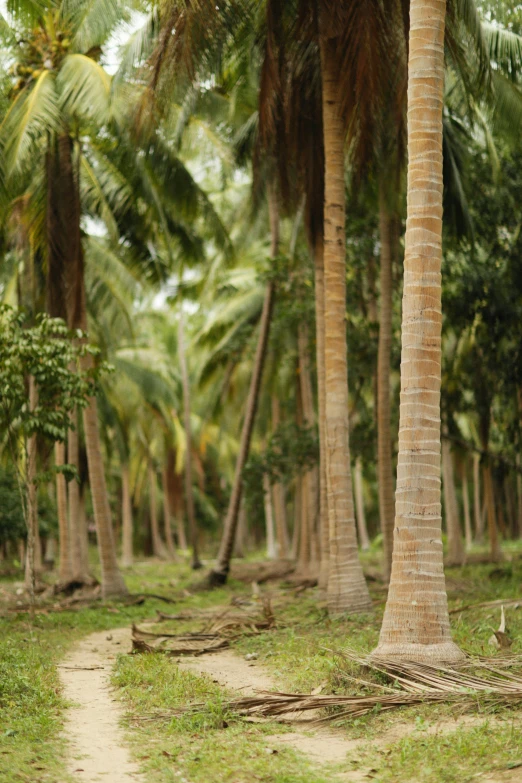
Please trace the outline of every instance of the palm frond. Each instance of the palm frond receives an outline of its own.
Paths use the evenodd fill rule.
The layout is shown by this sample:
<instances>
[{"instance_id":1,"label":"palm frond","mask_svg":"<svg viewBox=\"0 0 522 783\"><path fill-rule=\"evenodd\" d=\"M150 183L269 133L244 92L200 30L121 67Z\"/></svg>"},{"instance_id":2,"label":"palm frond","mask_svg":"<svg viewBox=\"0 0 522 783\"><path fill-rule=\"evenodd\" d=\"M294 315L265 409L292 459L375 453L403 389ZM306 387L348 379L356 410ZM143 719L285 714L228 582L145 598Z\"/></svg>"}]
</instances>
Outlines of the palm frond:
<instances>
[{"instance_id":1,"label":"palm frond","mask_svg":"<svg viewBox=\"0 0 522 783\"><path fill-rule=\"evenodd\" d=\"M109 119L110 113L111 78L99 64L89 57L82 54L70 54L64 60L57 78L57 85L59 89L62 109L71 116L95 120L100 125Z\"/></svg>"},{"instance_id":2,"label":"palm frond","mask_svg":"<svg viewBox=\"0 0 522 783\"><path fill-rule=\"evenodd\" d=\"M92 49L101 46L106 42L118 23L128 16L128 8L122 0L63 0L61 7L61 15L65 22L72 27L74 32L72 41L74 50L78 52L87 52Z\"/></svg>"}]
</instances>

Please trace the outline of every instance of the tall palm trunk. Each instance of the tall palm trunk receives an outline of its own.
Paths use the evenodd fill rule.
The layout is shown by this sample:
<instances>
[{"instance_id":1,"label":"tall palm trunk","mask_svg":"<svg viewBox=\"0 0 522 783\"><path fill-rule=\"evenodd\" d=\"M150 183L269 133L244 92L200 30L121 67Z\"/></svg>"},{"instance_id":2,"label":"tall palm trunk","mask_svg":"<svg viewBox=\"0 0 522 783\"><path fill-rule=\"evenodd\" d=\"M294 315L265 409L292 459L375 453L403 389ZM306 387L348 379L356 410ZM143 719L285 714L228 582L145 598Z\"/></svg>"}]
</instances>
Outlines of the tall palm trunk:
<instances>
[{"instance_id":1,"label":"tall palm trunk","mask_svg":"<svg viewBox=\"0 0 522 783\"><path fill-rule=\"evenodd\" d=\"M367 528L364 500L363 467L361 458L357 457L355 464L354 477L357 524L359 543L364 552L370 548L370 541Z\"/></svg>"},{"instance_id":2,"label":"tall palm trunk","mask_svg":"<svg viewBox=\"0 0 522 783\"><path fill-rule=\"evenodd\" d=\"M121 465L121 476L122 484L121 488L122 496L122 565L129 568L133 563L133 531L132 504L130 488L130 482L129 467L127 461Z\"/></svg>"},{"instance_id":3,"label":"tall palm trunk","mask_svg":"<svg viewBox=\"0 0 522 783\"><path fill-rule=\"evenodd\" d=\"M71 568L73 579L85 583L89 578L89 565L81 540L80 517L80 487L77 479L73 478L68 484L68 512L71 555ZM79 450L78 417L76 409L70 416L71 425L68 433L67 460L68 464L78 469L79 463Z\"/></svg>"},{"instance_id":4,"label":"tall palm trunk","mask_svg":"<svg viewBox=\"0 0 522 783\"><path fill-rule=\"evenodd\" d=\"M341 113L341 100L336 52L333 41L320 35L325 166L324 250L325 393L326 464L329 524L329 575L327 593L328 610L331 614L368 611L372 606L358 555L350 461L348 403L346 322L345 199L344 156L345 133Z\"/></svg>"},{"instance_id":5,"label":"tall palm trunk","mask_svg":"<svg viewBox=\"0 0 522 783\"><path fill-rule=\"evenodd\" d=\"M70 534L68 521L67 508L67 486L64 473L57 473L56 478L56 495L59 536L59 576L60 582L65 583L70 582L73 576L71 558ZM56 468L62 467L65 463L65 444L61 442L56 442L54 447L55 463Z\"/></svg>"},{"instance_id":6,"label":"tall palm trunk","mask_svg":"<svg viewBox=\"0 0 522 783\"><path fill-rule=\"evenodd\" d=\"M26 508L27 538L27 548L25 578L26 585L29 590L31 604L34 603L35 597L36 571L41 569L41 546L39 537L38 522L37 491L36 477L37 473L37 437L35 433L28 438L25 470L26 474L27 502ZM38 393L34 377L32 374L29 378L29 411L35 411L38 401Z\"/></svg>"},{"instance_id":7,"label":"tall palm trunk","mask_svg":"<svg viewBox=\"0 0 522 783\"><path fill-rule=\"evenodd\" d=\"M239 508L241 502L243 479L242 475L250 450L250 445L256 414L269 334L275 289L273 282L268 282L266 289L260 323L258 341L244 418L232 490L216 565L209 575L210 586L224 584L228 576L235 541ZM271 236L271 257L276 258L279 248L279 210L275 193L269 189L268 201Z\"/></svg>"},{"instance_id":8,"label":"tall palm trunk","mask_svg":"<svg viewBox=\"0 0 522 783\"><path fill-rule=\"evenodd\" d=\"M321 541L321 554L319 578L319 587L322 593L326 593L328 583L329 567L329 529L327 483L326 470L326 437L325 414L326 396L324 359L325 355L324 310L324 265L323 236L321 235L316 241L313 248L315 275L315 304L316 326L316 354L318 397L318 413L320 454L319 469L319 526Z\"/></svg>"},{"instance_id":9,"label":"tall palm trunk","mask_svg":"<svg viewBox=\"0 0 522 783\"><path fill-rule=\"evenodd\" d=\"M178 351L181 371L183 392L184 423L186 444L185 465L185 499L189 528L189 534L192 553L192 568L196 570L202 567L199 556L198 532L195 513L192 476L192 443L191 420L191 401L189 377L186 358L184 332L184 316L182 307L180 307L178 327Z\"/></svg>"},{"instance_id":10,"label":"tall palm trunk","mask_svg":"<svg viewBox=\"0 0 522 783\"><path fill-rule=\"evenodd\" d=\"M441 532L441 438L440 425L441 349L442 169L442 118L444 75L445 0L410 0L410 17L408 92L408 207L405 245L399 447L393 558L389 591L379 643L373 655L428 661L458 661L464 657L451 638L443 564Z\"/></svg>"},{"instance_id":11,"label":"tall palm trunk","mask_svg":"<svg viewBox=\"0 0 522 783\"><path fill-rule=\"evenodd\" d=\"M485 501L487 512L487 517L488 531L490 550L490 556L493 561L501 560L502 555L499 542L494 488L491 465L488 456L483 472Z\"/></svg>"},{"instance_id":12,"label":"tall palm trunk","mask_svg":"<svg viewBox=\"0 0 522 783\"><path fill-rule=\"evenodd\" d=\"M172 529L172 517L169 493L168 472L167 464L164 464L162 471L163 510L164 516L164 522L165 540L169 558L174 561L178 560Z\"/></svg>"},{"instance_id":13,"label":"tall palm trunk","mask_svg":"<svg viewBox=\"0 0 522 783\"><path fill-rule=\"evenodd\" d=\"M378 484L380 520L384 551L385 579L389 580L391 569L395 510L390 411L390 381L392 338L392 262L393 221L389 213L381 184L379 199L381 253L380 266L380 307L377 379L377 420L378 442Z\"/></svg>"},{"instance_id":14,"label":"tall palm trunk","mask_svg":"<svg viewBox=\"0 0 522 783\"><path fill-rule=\"evenodd\" d=\"M276 559L277 555L277 543L275 533L275 528L272 501L272 497L270 479L268 474L264 472L263 477L264 509L265 513L266 539L266 551L268 559Z\"/></svg>"},{"instance_id":15,"label":"tall palm trunk","mask_svg":"<svg viewBox=\"0 0 522 783\"><path fill-rule=\"evenodd\" d=\"M466 549L469 552L473 543L473 535L471 521L468 474L468 464L467 455L462 459L461 468L462 492L463 499L464 521Z\"/></svg>"},{"instance_id":16,"label":"tall palm trunk","mask_svg":"<svg viewBox=\"0 0 522 783\"><path fill-rule=\"evenodd\" d=\"M149 459L148 471L149 473L149 498L150 518L152 538L153 552L154 556L164 560L168 559L168 555L166 547L161 537L157 509L157 488L156 473L152 459Z\"/></svg>"},{"instance_id":17,"label":"tall palm trunk","mask_svg":"<svg viewBox=\"0 0 522 783\"><path fill-rule=\"evenodd\" d=\"M86 488L83 483L80 487L78 521L80 542L82 553L82 562L89 563L89 547L88 526L86 512L86 501L85 496L86 492Z\"/></svg>"},{"instance_id":18,"label":"tall palm trunk","mask_svg":"<svg viewBox=\"0 0 522 783\"><path fill-rule=\"evenodd\" d=\"M459 513L454 478L454 471L451 447L450 441L445 437L442 442L442 462L443 482L444 500L446 521L448 542L448 560L451 565L462 565L465 559L465 555L459 518Z\"/></svg>"},{"instance_id":19,"label":"tall palm trunk","mask_svg":"<svg viewBox=\"0 0 522 783\"><path fill-rule=\"evenodd\" d=\"M247 542L247 517L245 504L244 501L240 504L240 508L238 516L238 522L235 546L236 557L241 558L245 557Z\"/></svg>"},{"instance_id":20,"label":"tall palm trunk","mask_svg":"<svg viewBox=\"0 0 522 783\"><path fill-rule=\"evenodd\" d=\"M480 479L480 455L477 453L473 453L473 480L474 514L475 534L477 541L481 542L483 538L483 533L484 533L482 521L481 504Z\"/></svg>"},{"instance_id":21,"label":"tall palm trunk","mask_svg":"<svg viewBox=\"0 0 522 783\"><path fill-rule=\"evenodd\" d=\"M289 549L289 541L287 523L285 495L285 489L283 483L279 482L272 487L273 500L278 556L284 559L288 557ZM278 397L273 394L271 403L272 413L272 427L275 432L280 424L280 405Z\"/></svg>"}]
</instances>

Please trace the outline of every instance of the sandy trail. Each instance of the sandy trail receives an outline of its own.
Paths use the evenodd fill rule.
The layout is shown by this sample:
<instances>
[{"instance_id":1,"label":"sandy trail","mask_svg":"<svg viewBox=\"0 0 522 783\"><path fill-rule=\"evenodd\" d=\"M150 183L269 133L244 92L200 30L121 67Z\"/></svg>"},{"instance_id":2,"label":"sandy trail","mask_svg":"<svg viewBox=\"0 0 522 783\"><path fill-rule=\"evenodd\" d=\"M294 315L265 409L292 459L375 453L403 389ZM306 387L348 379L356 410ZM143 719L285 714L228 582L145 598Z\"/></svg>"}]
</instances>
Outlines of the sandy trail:
<instances>
[{"instance_id":1,"label":"sandy trail","mask_svg":"<svg viewBox=\"0 0 522 783\"><path fill-rule=\"evenodd\" d=\"M86 783L137 783L143 779L139 774L137 766L131 761L129 752L125 745L124 733L119 724L123 713L118 701L113 698L109 681L112 667L117 655L130 649L130 630L126 628L92 634L75 646L59 668L64 697L73 705L66 711L65 734L71 745L68 763L69 769L74 779Z\"/></svg>"}]
</instances>

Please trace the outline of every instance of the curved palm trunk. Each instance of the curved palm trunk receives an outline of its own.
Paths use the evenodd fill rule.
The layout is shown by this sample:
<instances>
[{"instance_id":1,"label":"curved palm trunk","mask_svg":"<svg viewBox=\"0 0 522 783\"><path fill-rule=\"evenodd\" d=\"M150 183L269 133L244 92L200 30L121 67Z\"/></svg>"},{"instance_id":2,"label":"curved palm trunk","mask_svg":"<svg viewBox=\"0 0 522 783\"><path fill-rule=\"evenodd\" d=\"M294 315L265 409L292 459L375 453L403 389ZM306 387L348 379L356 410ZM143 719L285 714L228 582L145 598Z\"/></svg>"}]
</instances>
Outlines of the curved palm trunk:
<instances>
[{"instance_id":1,"label":"curved palm trunk","mask_svg":"<svg viewBox=\"0 0 522 783\"><path fill-rule=\"evenodd\" d=\"M71 558L70 534L68 522L67 509L67 486L65 478L62 473L57 473L56 478L56 495L59 533L59 576L60 582L65 583L70 582L73 576ZM54 448L55 460L55 465L57 468L65 465L65 444L57 441Z\"/></svg>"},{"instance_id":2,"label":"curved palm trunk","mask_svg":"<svg viewBox=\"0 0 522 783\"><path fill-rule=\"evenodd\" d=\"M359 543L363 551L370 549L370 541L367 528L364 501L364 492L363 471L362 460L358 457L355 463L354 477L356 506L357 524Z\"/></svg>"},{"instance_id":3,"label":"curved palm trunk","mask_svg":"<svg viewBox=\"0 0 522 783\"><path fill-rule=\"evenodd\" d=\"M241 435L240 445L236 465L233 485L216 565L209 575L209 582L211 586L224 584L228 576L235 541L239 508L241 500L243 479L242 475L250 450L250 445L257 409L259 395L266 354L274 296L274 283L268 282L266 289L260 323L260 329L252 374ZM277 201L274 193L269 190L269 209L271 236L271 257L276 258L279 247L279 213Z\"/></svg>"},{"instance_id":4,"label":"curved palm trunk","mask_svg":"<svg viewBox=\"0 0 522 783\"><path fill-rule=\"evenodd\" d=\"M164 524L165 538L167 550L170 559L174 561L178 560L172 529L171 516L171 510L169 493L169 489L167 469L167 465L165 464L162 471L163 508L164 516Z\"/></svg>"},{"instance_id":5,"label":"curved palm trunk","mask_svg":"<svg viewBox=\"0 0 522 783\"><path fill-rule=\"evenodd\" d=\"M168 557L167 549L161 537L157 511L157 488L156 473L151 458L148 465L149 476L149 501L151 530L152 536L153 553L155 557L166 560Z\"/></svg>"},{"instance_id":6,"label":"curved palm trunk","mask_svg":"<svg viewBox=\"0 0 522 783\"><path fill-rule=\"evenodd\" d=\"M350 461L348 403L346 323L345 204L344 153L345 134L342 121L336 51L332 42L321 35L320 40L323 93L323 114L325 165L324 254L325 400L326 463L329 525L329 575L327 593L328 610L332 614L367 611L371 609L371 601L358 555Z\"/></svg>"},{"instance_id":7,"label":"curved palm trunk","mask_svg":"<svg viewBox=\"0 0 522 783\"><path fill-rule=\"evenodd\" d=\"M377 379L378 478L380 522L383 539L385 575L387 582L390 578L393 546L393 537L395 510L390 411L390 381L392 337L392 262L393 222L388 210L381 185L379 200L381 254L380 265L380 307Z\"/></svg>"},{"instance_id":8,"label":"curved palm trunk","mask_svg":"<svg viewBox=\"0 0 522 783\"><path fill-rule=\"evenodd\" d=\"M443 481L444 501L448 543L448 562L452 565L462 565L465 560L465 552L463 544L461 529L459 521L459 513L454 480L454 474L453 461L450 441L445 438L442 441L442 465Z\"/></svg>"},{"instance_id":9,"label":"curved palm trunk","mask_svg":"<svg viewBox=\"0 0 522 783\"><path fill-rule=\"evenodd\" d=\"M393 558L389 592L378 646L372 655L426 661L460 661L464 656L451 638L443 564L441 532L441 475L440 402L441 371L442 145L442 118L444 75L445 0L411 0L410 17L408 92L408 217L405 245L399 447Z\"/></svg>"},{"instance_id":10,"label":"curved palm trunk","mask_svg":"<svg viewBox=\"0 0 522 783\"><path fill-rule=\"evenodd\" d=\"M129 467L127 463L121 464L121 474L122 484L121 488L122 494L122 566L127 567L132 566L134 558L133 555L133 531L132 504L130 488L130 482Z\"/></svg>"},{"instance_id":11,"label":"curved palm trunk","mask_svg":"<svg viewBox=\"0 0 522 783\"><path fill-rule=\"evenodd\" d=\"M182 380L183 391L184 423L186 443L185 466L185 498L189 528L189 534L192 551L192 568L196 570L202 567L199 557L198 532L195 514L192 475L192 446L191 423L191 409L190 388L184 341L184 314L180 306L178 329L178 349Z\"/></svg>"},{"instance_id":12,"label":"curved palm trunk","mask_svg":"<svg viewBox=\"0 0 522 783\"><path fill-rule=\"evenodd\" d=\"M319 473L319 525L321 545L321 553L319 577L319 587L322 593L326 593L329 573L329 529L326 466L326 442L325 411L326 397L324 356L325 346L324 321L324 267L323 236L316 241L313 251L315 275L315 303L316 325L316 354L318 397L318 414L320 454Z\"/></svg>"}]
</instances>

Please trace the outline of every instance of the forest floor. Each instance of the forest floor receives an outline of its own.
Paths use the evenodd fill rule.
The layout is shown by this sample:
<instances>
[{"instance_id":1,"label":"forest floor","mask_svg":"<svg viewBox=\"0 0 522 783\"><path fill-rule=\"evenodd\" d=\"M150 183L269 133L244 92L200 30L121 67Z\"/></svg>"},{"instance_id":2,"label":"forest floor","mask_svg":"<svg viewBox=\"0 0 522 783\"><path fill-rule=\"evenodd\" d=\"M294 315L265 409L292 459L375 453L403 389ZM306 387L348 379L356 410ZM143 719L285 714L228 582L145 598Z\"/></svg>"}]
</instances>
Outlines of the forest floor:
<instances>
[{"instance_id":1,"label":"forest floor","mask_svg":"<svg viewBox=\"0 0 522 783\"><path fill-rule=\"evenodd\" d=\"M375 607L372 614L329 620L316 588L299 591L291 581L251 584L256 565L237 563L228 586L210 593L192 589L197 577L184 565L144 561L125 572L130 591L160 594L176 602L171 606L154 597L139 604L95 601L83 606L66 606L57 598L48 600L32 614L25 609L16 574L0 579L0 782L60 783L102 781L106 783L252 783L327 783L358 781L437 783L522 783L522 710L503 708L487 714L480 705L465 714L455 714L455 704L419 705L342 721L318 728L302 722L282 723L240 717L230 709L230 699L253 691L277 689L292 692L350 693L354 686L347 680L353 666L337 653L347 647L366 654L377 642L385 597L384 586L374 578L370 584ZM489 656L497 654L487 642L500 621L500 607L475 607L480 602L520 599L520 606L506 604L507 629L512 642L510 652L522 653L522 553L512 546L501 564L473 564L446 571L454 639L468 652ZM128 655L133 622L145 633L176 634L205 630L226 611L257 611L269 599L276 627L253 634L247 629L224 650L195 657L155 654ZM365 555L367 571L375 576L378 570L377 554ZM157 611L183 618L158 622Z\"/></svg>"}]
</instances>

